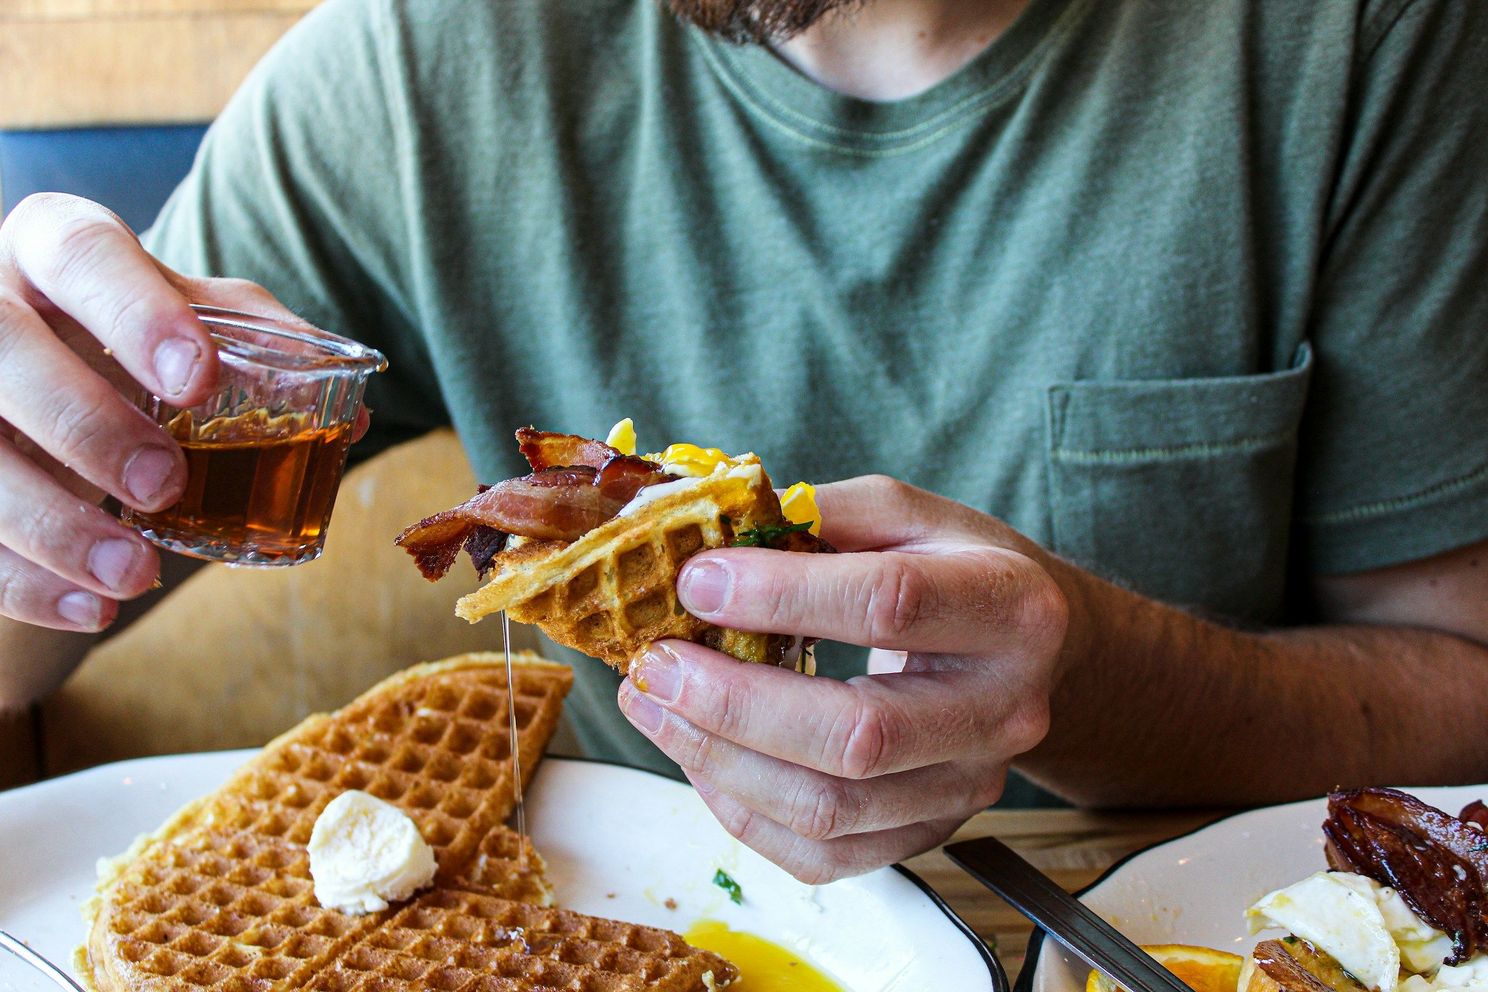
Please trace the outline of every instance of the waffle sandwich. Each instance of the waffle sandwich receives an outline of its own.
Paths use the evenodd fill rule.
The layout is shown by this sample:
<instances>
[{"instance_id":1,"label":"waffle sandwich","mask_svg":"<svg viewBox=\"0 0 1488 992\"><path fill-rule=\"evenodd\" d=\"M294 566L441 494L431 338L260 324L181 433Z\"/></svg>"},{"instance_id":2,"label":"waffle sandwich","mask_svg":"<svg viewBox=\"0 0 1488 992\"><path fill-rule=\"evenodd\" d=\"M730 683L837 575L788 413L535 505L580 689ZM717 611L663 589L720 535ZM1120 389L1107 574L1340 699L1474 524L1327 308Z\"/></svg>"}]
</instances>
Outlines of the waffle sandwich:
<instances>
[{"instance_id":1,"label":"waffle sandwich","mask_svg":"<svg viewBox=\"0 0 1488 992\"><path fill-rule=\"evenodd\" d=\"M100 865L99 893L85 908L89 937L78 955L77 971L96 992L414 992L516 992L542 990L696 992L725 987L737 977L732 965L664 930L595 918L556 908L538 853L504 823L513 808L511 747L527 779L555 728L572 675L568 669L528 654L513 657L514 699L509 695L503 655L475 654L419 666L388 679L336 713L312 717L271 743L215 793L190 804L120 857ZM363 790L404 812L436 854L433 886L379 912L353 916L316 902L307 846L317 816L333 798L350 789ZM508 707L516 709L517 741L508 733Z\"/></svg>"},{"instance_id":2,"label":"waffle sandwich","mask_svg":"<svg viewBox=\"0 0 1488 992\"><path fill-rule=\"evenodd\" d=\"M664 454L639 457L606 443L525 428L516 436L535 473L484 489L467 503L419 522L397 538L429 579L442 577L463 547L490 582L457 602L456 614L472 623L500 610L519 622L535 624L554 641L605 661L624 675L632 658L654 640L673 637L705 644L744 661L804 666L810 660L799 637L718 628L686 612L677 596L676 581L684 562L699 551L747 544L808 553L832 549L813 533L820 523L809 487L797 486L787 493L788 514L758 458L751 453L731 458L716 450L676 444Z\"/></svg>"}]
</instances>

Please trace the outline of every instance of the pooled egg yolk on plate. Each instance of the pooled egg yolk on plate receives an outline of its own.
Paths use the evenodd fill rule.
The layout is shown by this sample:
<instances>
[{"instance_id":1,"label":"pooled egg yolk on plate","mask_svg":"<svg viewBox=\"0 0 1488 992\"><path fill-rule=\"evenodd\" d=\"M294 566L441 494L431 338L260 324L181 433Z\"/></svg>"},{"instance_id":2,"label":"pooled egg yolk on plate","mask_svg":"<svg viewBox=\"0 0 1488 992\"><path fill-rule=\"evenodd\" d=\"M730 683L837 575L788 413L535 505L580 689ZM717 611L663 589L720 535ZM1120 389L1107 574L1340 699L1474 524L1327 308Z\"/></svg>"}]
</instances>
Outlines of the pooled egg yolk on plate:
<instances>
[{"instance_id":1,"label":"pooled egg yolk on plate","mask_svg":"<svg viewBox=\"0 0 1488 992\"><path fill-rule=\"evenodd\" d=\"M729 992L843 992L842 987L796 953L767 939L745 932L732 930L723 922L702 919L685 932L684 938L694 946L720 954L736 966L740 973L740 980L729 988Z\"/></svg>"}]
</instances>

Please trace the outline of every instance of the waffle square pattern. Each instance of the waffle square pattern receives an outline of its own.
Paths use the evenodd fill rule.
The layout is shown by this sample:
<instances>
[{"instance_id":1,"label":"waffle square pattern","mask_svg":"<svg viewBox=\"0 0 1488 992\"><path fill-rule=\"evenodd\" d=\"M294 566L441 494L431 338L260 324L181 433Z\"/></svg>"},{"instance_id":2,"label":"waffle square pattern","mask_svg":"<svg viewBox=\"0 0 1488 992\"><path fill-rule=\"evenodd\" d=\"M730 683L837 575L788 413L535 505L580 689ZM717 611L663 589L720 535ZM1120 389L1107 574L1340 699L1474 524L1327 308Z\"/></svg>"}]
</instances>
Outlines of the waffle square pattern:
<instances>
[{"instance_id":1,"label":"waffle square pattern","mask_svg":"<svg viewBox=\"0 0 1488 992\"><path fill-rule=\"evenodd\" d=\"M685 561L700 550L730 547L737 533L756 526L786 524L778 499L756 455L740 455L737 468L694 481L592 530L577 541L525 541L494 557L495 579L457 602L456 614L471 623L503 609L512 620L537 625L551 640L603 660L625 675L635 654L657 639L676 638L700 642L747 662L776 661L778 636L718 628L687 613L676 594L677 577Z\"/></svg>"},{"instance_id":2,"label":"waffle square pattern","mask_svg":"<svg viewBox=\"0 0 1488 992\"><path fill-rule=\"evenodd\" d=\"M669 990L696 992L727 987L738 976L731 964L667 931L595 918L555 908L539 854L504 823L514 808L508 707L516 711L519 766L529 778L556 726L572 678L569 669L529 654L513 655L513 693L508 693L504 654L472 654L415 667L388 679L335 714L313 716L271 743L216 792L189 805L101 869L98 895L84 909L90 928L77 970L99 992L398 992L505 992ZM437 869L433 886L380 912L355 917L317 903L306 846L315 820L330 801L351 788L368 792L405 812L435 851Z\"/></svg>"}]
</instances>

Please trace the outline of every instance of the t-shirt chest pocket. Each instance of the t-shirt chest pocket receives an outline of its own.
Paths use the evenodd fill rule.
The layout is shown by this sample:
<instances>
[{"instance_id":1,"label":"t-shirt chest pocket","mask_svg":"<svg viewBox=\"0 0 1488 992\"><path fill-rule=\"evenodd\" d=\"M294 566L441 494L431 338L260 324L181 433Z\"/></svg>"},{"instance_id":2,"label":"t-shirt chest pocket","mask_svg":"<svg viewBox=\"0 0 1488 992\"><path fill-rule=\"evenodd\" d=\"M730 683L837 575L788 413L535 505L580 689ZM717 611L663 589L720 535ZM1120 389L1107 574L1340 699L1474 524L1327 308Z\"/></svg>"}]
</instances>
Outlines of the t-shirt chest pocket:
<instances>
[{"instance_id":1,"label":"t-shirt chest pocket","mask_svg":"<svg viewBox=\"0 0 1488 992\"><path fill-rule=\"evenodd\" d=\"M1303 343L1290 368L1276 373L1220 378L1141 381L1084 381L1056 384L1048 390L1047 426L1052 544L1056 552L1130 588L1160 600L1243 621L1262 622L1279 619L1283 609L1299 428L1312 364L1310 348Z\"/></svg>"}]
</instances>

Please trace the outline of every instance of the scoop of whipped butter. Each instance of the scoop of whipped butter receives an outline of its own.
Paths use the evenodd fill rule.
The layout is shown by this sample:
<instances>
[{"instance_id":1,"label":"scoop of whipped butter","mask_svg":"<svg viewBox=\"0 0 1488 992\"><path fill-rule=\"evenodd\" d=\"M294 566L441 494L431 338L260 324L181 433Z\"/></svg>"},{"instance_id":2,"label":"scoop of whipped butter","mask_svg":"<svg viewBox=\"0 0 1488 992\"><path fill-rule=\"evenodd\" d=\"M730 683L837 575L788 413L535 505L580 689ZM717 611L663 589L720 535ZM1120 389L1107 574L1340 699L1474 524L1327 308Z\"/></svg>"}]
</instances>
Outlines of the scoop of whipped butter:
<instances>
[{"instance_id":1,"label":"scoop of whipped butter","mask_svg":"<svg viewBox=\"0 0 1488 992\"><path fill-rule=\"evenodd\" d=\"M359 790L349 790L339 795L326 806L314 824L308 846L315 898L325 907L356 915L386 909L390 901L403 900L432 881L436 868L433 850L420 834L414 822L395 806Z\"/></svg>"}]
</instances>

